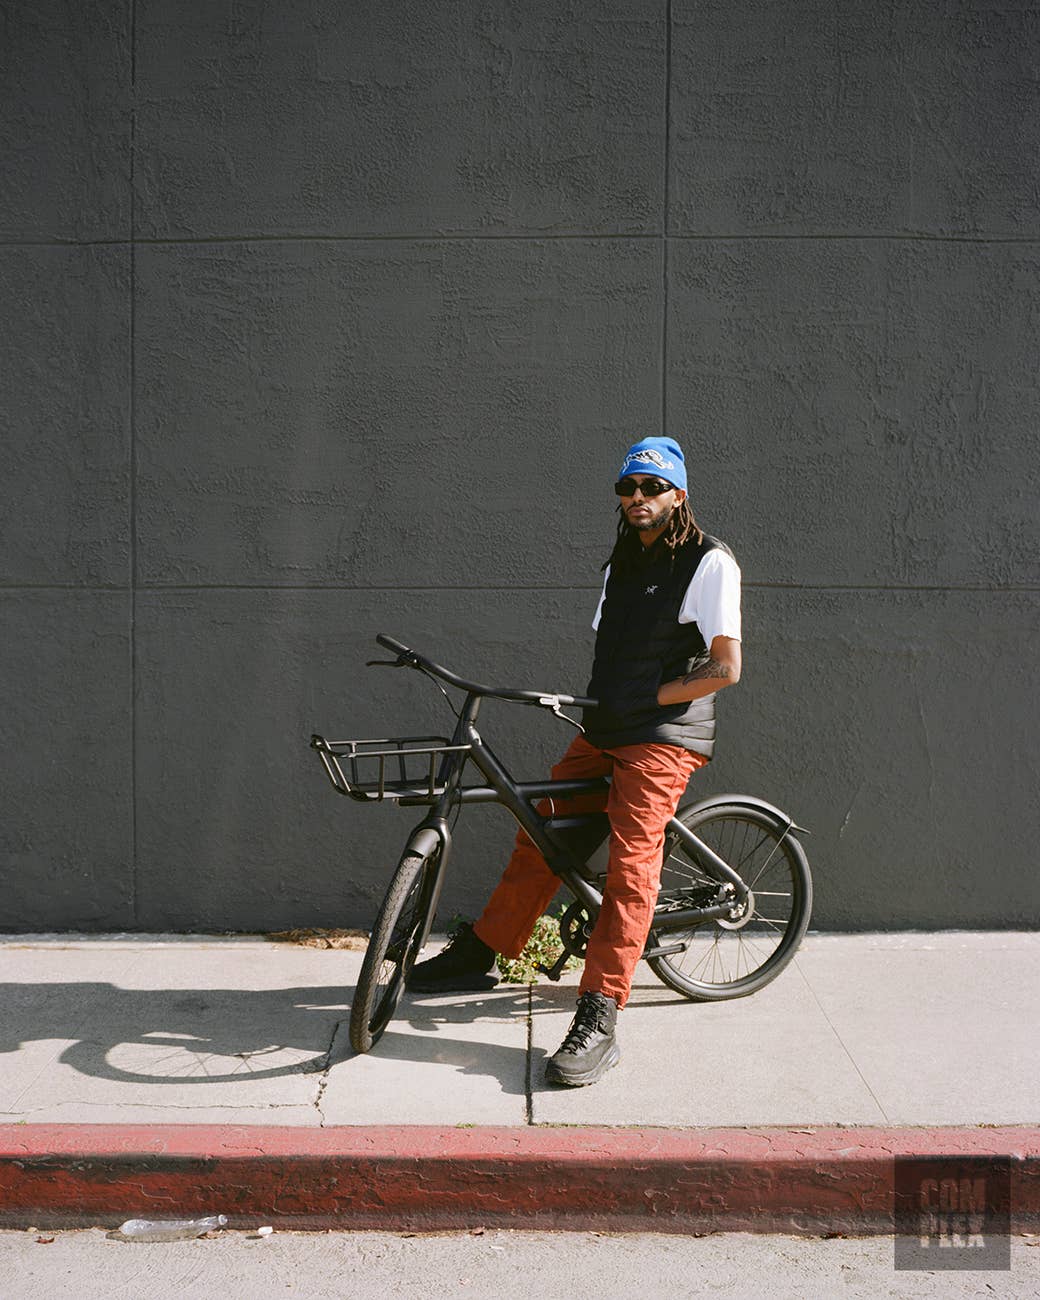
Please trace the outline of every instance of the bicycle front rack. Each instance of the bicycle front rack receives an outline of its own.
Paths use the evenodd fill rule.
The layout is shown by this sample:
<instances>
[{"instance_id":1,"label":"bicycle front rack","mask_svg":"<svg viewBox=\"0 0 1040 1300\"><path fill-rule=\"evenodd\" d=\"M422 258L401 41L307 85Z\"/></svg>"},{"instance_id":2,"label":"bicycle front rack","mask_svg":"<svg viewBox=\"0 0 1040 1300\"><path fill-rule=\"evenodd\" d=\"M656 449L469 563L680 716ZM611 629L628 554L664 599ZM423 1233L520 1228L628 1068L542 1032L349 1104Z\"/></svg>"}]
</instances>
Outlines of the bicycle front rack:
<instances>
[{"instance_id":1,"label":"bicycle front rack","mask_svg":"<svg viewBox=\"0 0 1040 1300\"><path fill-rule=\"evenodd\" d=\"M453 745L448 738L439 736L402 737L371 740L329 741L316 733L309 744L317 751L333 786L338 792L359 801L396 800L406 798L434 800L445 788L438 771L441 761L451 754L471 750L470 744Z\"/></svg>"}]
</instances>

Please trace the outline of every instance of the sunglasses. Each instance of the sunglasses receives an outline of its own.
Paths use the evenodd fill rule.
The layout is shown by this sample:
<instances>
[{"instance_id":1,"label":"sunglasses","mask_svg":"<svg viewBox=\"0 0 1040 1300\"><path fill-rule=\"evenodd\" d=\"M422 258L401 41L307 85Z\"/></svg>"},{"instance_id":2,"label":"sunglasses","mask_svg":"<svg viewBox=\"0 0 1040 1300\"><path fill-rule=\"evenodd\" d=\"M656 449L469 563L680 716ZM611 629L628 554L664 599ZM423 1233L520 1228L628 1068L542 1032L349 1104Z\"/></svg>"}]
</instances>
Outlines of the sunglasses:
<instances>
[{"instance_id":1,"label":"sunglasses","mask_svg":"<svg viewBox=\"0 0 1040 1300\"><path fill-rule=\"evenodd\" d=\"M651 478L638 482L629 476L616 482L614 488L616 496L633 497L637 489L647 498L656 497L668 491L673 490L673 484L657 479Z\"/></svg>"}]
</instances>

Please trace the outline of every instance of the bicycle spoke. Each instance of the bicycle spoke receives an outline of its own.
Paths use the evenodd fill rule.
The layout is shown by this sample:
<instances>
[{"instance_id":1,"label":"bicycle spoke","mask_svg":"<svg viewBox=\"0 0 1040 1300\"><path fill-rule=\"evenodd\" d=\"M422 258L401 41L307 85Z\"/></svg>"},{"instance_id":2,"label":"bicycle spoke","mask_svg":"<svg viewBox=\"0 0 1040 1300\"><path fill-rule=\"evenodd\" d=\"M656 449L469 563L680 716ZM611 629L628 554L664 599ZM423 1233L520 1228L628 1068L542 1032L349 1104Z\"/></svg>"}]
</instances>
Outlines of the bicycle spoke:
<instances>
[{"instance_id":1,"label":"bicycle spoke","mask_svg":"<svg viewBox=\"0 0 1040 1300\"><path fill-rule=\"evenodd\" d=\"M702 882L706 884L713 883L710 878L702 871L694 866L689 860L681 858L673 853L668 855L666 862L673 862L677 865L668 869L676 874L684 875L691 880Z\"/></svg>"},{"instance_id":2,"label":"bicycle spoke","mask_svg":"<svg viewBox=\"0 0 1040 1300\"><path fill-rule=\"evenodd\" d=\"M762 868L758 872L753 881L749 883L749 887L754 889L757 882L763 875L773 857L782 844L782 840L778 840Z\"/></svg>"},{"instance_id":3,"label":"bicycle spoke","mask_svg":"<svg viewBox=\"0 0 1040 1300\"><path fill-rule=\"evenodd\" d=\"M745 946L751 950L751 952L756 954L759 950L751 938L743 931L738 932L738 940L742 946ZM766 956L759 960L756 955L756 960L758 960L759 964L769 956L774 949L770 949L770 953L767 953Z\"/></svg>"},{"instance_id":4,"label":"bicycle spoke","mask_svg":"<svg viewBox=\"0 0 1040 1300\"><path fill-rule=\"evenodd\" d=\"M717 946L719 936L716 934L703 955L691 973L691 977L695 977L702 969L706 962L710 961Z\"/></svg>"},{"instance_id":5,"label":"bicycle spoke","mask_svg":"<svg viewBox=\"0 0 1040 1300\"><path fill-rule=\"evenodd\" d=\"M750 852L740 858L736 865L738 870L743 867L744 863L751 860L760 847L767 842L771 838L767 832L765 831Z\"/></svg>"}]
</instances>

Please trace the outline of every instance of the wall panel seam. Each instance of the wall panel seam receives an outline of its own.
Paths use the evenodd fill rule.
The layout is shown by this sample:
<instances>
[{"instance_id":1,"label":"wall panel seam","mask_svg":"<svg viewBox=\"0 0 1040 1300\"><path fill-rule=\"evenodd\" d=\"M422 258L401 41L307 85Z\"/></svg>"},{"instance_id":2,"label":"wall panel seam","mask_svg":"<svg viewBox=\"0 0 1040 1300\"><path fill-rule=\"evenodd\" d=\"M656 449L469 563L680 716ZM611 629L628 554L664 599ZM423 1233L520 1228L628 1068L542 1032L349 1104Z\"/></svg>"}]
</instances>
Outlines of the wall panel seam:
<instances>
[{"instance_id":1,"label":"wall panel seam","mask_svg":"<svg viewBox=\"0 0 1040 1300\"><path fill-rule=\"evenodd\" d=\"M136 585L136 594L158 595L163 594L176 595L211 591L216 593L237 591L269 593L280 592L395 592L422 593L458 592L600 592L601 584L590 585L516 584L445 585L413 584L389 585L332 583L310 584L209 583L187 584L143 584ZM959 593L1026 594L1040 592L1040 584L884 584L772 582L745 578L741 581L744 590L773 590L839 592L942 592ZM79 592L90 594L118 594L127 591L123 585L0 583L0 594L11 593Z\"/></svg>"},{"instance_id":2,"label":"wall panel seam","mask_svg":"<svg viewBox=\"0 0 1040 1300\"><path fill-rule=\"evenodd\" d=\"M449 242L544 242L610 241L661 242L661 233L599 232L551 233L459 233L417 232L399 235L306 233L176 237L135 237L130 241L123 239L30 239L0 240L0 249L117 247L131 243L138 246L165 247L273 243L371 243L394 242L432 243ZM1040 245L1040 233L1020 236L933 234L922 232L712 232L684 232L668 231L667 240L698 242L766 242L770 241L811 242L863 242L958 243L982 245Z\"/></svg>"},{"instance_id":3,"label":"wall panel seam","mask_svg":"<svg viewBox=\"0 0 1040 1300\"><path fill-rule=\"evenodd\" d=\"M136 441L136 195L135 191L136 131L136 0L129 1L130 72L129 174L130 242L129 329L129 445L128 487L129 613L130 687L130 913L135 929L139 922L137 845L138 840L137 741L137 717L136 704L138 671L136 637L137 550L136 501L137 456Z\"/></svg>"},{"instance_id":4,"label":"wall panel seam","mask_svg":"<svg viewBox=\"0 0 1040 1300\"><path fill-rule=\"evenodd\" d=\"M670 222L670 153L672 1L666 0L665 15L666 28L665 39L664 116L663 149L663 200L661 253L662 263L661 347L660 378L661 388L661 420L660 431L662 435L668 433L668 388L669 342L668 330L669 316L669 244Z\"/></svg>"}]
</instances>

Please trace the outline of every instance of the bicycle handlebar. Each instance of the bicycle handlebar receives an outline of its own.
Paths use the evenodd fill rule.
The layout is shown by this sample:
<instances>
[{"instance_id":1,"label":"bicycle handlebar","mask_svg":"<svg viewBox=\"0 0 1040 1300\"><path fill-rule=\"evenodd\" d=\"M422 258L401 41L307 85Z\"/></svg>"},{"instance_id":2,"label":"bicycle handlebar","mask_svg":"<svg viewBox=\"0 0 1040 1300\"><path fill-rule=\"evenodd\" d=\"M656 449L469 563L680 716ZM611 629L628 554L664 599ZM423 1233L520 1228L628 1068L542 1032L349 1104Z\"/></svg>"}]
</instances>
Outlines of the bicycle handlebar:
<instances>
[{"instance_id":1,"label":"bicycle handlebar","mask_svg":"<svg viewBox=\"0 0 1040 1300\"><path fill-rule=\"evenodd\" d=\"M468 693L553 708L562 705L592 708L597 707L598 701L590 698L566 694L504 688L490 687L469 681L460 677L385 634L377 634L377 642L398 655L412 666L421 667L451 685Z\"/></svg>"}]
</instances>

